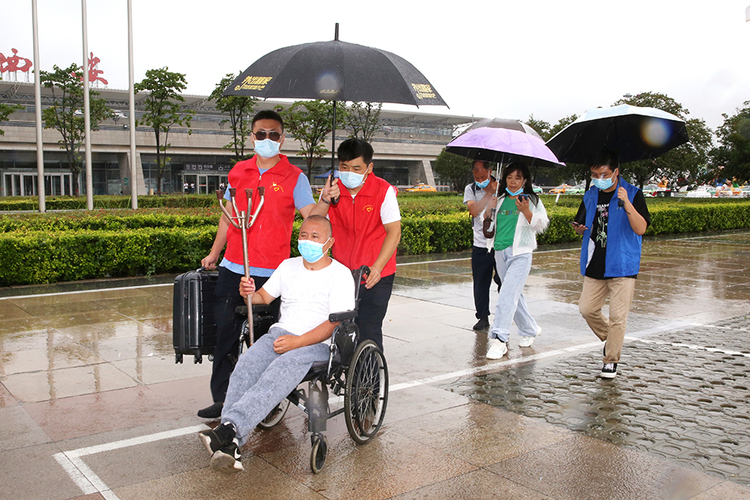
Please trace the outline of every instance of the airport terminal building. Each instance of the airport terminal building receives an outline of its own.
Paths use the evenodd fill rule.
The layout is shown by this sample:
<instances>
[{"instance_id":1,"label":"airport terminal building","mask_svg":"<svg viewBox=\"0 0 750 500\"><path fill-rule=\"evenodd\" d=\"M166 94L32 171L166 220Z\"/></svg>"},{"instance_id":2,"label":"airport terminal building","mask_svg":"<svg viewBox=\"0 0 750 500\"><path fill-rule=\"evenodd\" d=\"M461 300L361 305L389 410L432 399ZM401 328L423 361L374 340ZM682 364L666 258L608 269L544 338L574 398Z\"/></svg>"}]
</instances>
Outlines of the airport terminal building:
<instances>
[{"instance_id":1,"label":"airport terminal building","mask_svg":"<svg viewBox=\"0 0 750 500\"><path fill-rule=\"evenodd\" d=\"M457 127L472 122L474 117L437 114L414 108L413 112L383 110L380 116L380 127L373 137L375 172L393 185L406 187L422 182L439 186L432 170L432 162L451 139ZM195 111L189 133L187 128L174 128L169 132L168 164L163 179L162 192L183 192L186 183L196 193L210 193L226 182L235 152L226 147L231 141L231 128L223 121L228 118L217 110L209 97L185 95L184 107ZM37 168L34 89L33 83L0 81L0 103L25 105L25 110L14 112L6 122L0 122L4 135L0 135L0 196L32 196L37 194L38 172ZM128 91L95 88L116 116L101 123L97 131L92 132L92 182L94 195L115 194L130 194L133 184L130 174L130 132L128 128ZM78 179L74 179L68 167L66 154L58 142L62 136L54 129L43 129L45 193L49 196L73 194L73 182L80 182L81 194L85 193L85 167ZM154 131L146 126L137 126L136 135L137 154L136 161L138 176L135 183L140 196L157 191L157 178ZM299 143L288 135L281 151L296 165L307 171L305 159L299 155ZM315 161L311 175L312 183L323 184L323 179L314 177L330 170L330 154L326 157ZM259 101L256 110L271 109L279 105L288 106L290 101ZM53 101L51 89L42 88L42 107L50 106ZM143 96L135 95L136 121L141 118L143 111ZM336 130L338 143L349 134L344 130ZM331 150L330 135L325 146ZM253 153L248 147L246 157Z\"/></svg>"}]
</instances>

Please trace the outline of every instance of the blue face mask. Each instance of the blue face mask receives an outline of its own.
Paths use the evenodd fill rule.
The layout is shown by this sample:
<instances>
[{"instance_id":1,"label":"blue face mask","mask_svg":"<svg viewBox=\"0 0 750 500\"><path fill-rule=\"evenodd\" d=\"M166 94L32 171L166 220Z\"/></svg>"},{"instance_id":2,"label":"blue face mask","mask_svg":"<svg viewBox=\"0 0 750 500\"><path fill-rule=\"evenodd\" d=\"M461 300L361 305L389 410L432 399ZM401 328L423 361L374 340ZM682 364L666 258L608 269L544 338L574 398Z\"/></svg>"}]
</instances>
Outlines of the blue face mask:
<instances>
[{"instance_id":1,"label":"blue face mask","mask_svg":"<svg viewBox=\"0 0 750 500\"><path fill-rule=\"evenodd\" d=\"M601 179L597 178L592 180L593 183L595 187L596 187L600 190L606 190L610 188L614 183L613 178Z\"/></svg>"},{"instance_id":2,"label":"blue face mask","mask_svg":"<svg viewBox=\"0 0 750 500\"><path fill-rule=\"evenodd\" d=\"M322 243L318 243L311 240L298 240L298 249L303 259L309 263L314 263L320 260L324 255L323 248L328 241Z\"/></svg>"},{"instance_id":3,"label":"blue face mask","mask_svg":"<svg viewBox=\"0 0 750 500\"><path fill-rule=\"evenodd\" d=\"M280 142L273 141L270 139L265 139L261 141L255 140L255 144L254 149L257 154L264 158L270 158L274 157L279 154L280 148Z\"/></svg>"},{"instance_id":4,"label":"blue face mask","mask_svg":"<svg viewBox=\"0 0 750 500\"><path fill-rule=\"evenodd\" d=\"M524 188L523 187L518 190L514 192L510 191L506 186L506 192L511 196L517 196L523 193Z\"/></svg>"},{"instance_id":5,"label":"blue face mask","mask_svg":"<svg viewBox=\"0 0 750 500\"><path fill-rule=\"evenodd\" d=\"M364 174L359 174L354 172L348 171L340 171L339 174L341 182L349 189L355 189L359 187L364 181Z\"/></svg>"},{"instance_id":6,"label":"blue face mask","mask_svg":"<svg viewBox=\"0 0 750 500\"><path fill-rule=\"evenodd\" d=\"M476 186L481 189L482 189L486 188L489 184L490 182L490 178L488 178L484 181L480 182L475 181Z\"/></svg>"}]
</instances>

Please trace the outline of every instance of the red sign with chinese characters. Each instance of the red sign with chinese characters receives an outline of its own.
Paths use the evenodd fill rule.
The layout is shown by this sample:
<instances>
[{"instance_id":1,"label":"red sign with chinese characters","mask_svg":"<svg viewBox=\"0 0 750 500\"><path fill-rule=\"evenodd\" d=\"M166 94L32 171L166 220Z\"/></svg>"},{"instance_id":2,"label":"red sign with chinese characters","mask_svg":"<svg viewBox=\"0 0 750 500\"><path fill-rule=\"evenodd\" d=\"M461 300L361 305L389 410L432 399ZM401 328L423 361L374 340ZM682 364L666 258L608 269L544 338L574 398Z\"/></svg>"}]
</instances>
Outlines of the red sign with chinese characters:
<instances>
[{"instance_id":1,"label":"red sign with chinese characters","mask_svg":"<svg viewBox=\"0 0 750 500\"><path fill-rule=\"evenodd\" d=\"M32 60L17 55L19 50L11 48L13 55L7 56L0 52L0 75L7 72L12 77L13 81L16 81L16 77L18 70L26 74L26 79L28 82L28 75L33 65Z\"/></svg>"}]
</instances>

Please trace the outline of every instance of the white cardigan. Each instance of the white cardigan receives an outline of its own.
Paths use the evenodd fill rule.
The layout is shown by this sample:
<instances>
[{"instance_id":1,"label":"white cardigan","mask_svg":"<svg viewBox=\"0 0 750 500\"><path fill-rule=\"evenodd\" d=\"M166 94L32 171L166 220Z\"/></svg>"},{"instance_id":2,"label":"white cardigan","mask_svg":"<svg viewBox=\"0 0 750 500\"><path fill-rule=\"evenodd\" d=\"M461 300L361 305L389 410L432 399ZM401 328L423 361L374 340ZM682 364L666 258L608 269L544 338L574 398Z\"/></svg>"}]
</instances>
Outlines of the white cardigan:
<instances>
[{"instance_id":1,"label":"white cardigan","mask_svg":"<svg viewBox=\"0 0 750 500\"><path fill-rule=\"evenodd\" d=\"M531 223L528 222L524 214L519 213L512 248L512 255L515 256L531 252L537 248L536 234L542 232L547 228L549 221L546 210L540 198L536 205L530 200L529 206L532 213ZM496 213L499 211L504 199L507 196L503 195L497 199ZM494 249L494 238L488 238L487 249Z\"/></svg>"}]
</instances>

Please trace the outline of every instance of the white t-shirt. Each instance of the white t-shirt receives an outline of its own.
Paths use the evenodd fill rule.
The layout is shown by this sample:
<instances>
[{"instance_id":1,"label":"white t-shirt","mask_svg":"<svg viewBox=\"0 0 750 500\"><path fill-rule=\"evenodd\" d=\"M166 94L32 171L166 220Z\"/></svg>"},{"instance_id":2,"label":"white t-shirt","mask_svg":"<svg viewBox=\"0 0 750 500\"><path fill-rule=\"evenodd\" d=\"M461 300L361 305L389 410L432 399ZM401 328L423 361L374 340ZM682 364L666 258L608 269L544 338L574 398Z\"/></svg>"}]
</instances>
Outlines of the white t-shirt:
<instances>
[{"instance_id":1,"label":"white t-shirt","mask_svg":"<svg viewBox=\"0 0 750 500\"><path fill-rule=\"evenodd\" d=\"M314 271L305 269L302 256L283 261L262 287L271 297L281 297L280 319L277 325L294 334L301 335L308 332L328 319L330 313L353 310L355 306L354 295L354 281L351 271L334 259L326 268Z\"/></svg>"},{"instance_id":2,"label":"white t-shirt","mask_svg":"<svg viewBox=\"0 0 750 500\"><path fill-rule=\"evenodd\" d=\"M484 211L482 211L478 216L472 218L473 238L473 246L483 248L487 248L487 239L484 235L483 231ZM476 202L482 199L487 194L484 189L474 189L475 183L473 182L465 187L463 202L465 205L470 201Z\"/></svg>"}]
</instances>

